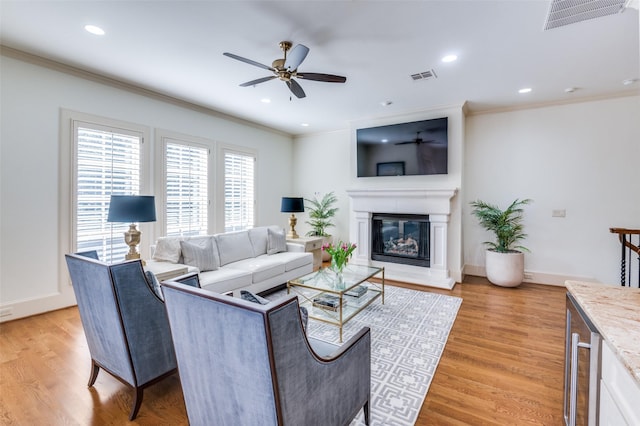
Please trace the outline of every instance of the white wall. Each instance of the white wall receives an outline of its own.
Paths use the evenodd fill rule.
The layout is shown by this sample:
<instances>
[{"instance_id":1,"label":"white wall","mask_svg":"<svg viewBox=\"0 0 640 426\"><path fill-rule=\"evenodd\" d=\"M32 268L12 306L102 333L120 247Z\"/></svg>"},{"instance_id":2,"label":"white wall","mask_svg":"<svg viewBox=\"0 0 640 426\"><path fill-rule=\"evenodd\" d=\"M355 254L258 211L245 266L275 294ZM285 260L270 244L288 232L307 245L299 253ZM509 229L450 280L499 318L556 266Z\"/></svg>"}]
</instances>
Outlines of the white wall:
<instances>
[{"instance_id":1,"label":"white wall","mask_svg":"<svg viewBox=\"0 0 640 426\"><path fill-rule=\"evenodd\" d=\"M480 199L505 207L516 198L532 198L535 202L525 208L525 231L530 235L523 244L532 251L525 255L525 269L534 275L529 281L562 284L566 278L582 277L586 279L615 284L619 282L620 245L616 235L609 233L610 226L640 229L640 97L635 96L491 114L473 115L467 118L463 214L465 271L473 273L483 273L484 249L482 242L491 238L470 214L469 201ZM566 218L551 217L554 209L566 209Z\"/></svg>"},{"instance_id":2,"label":"white wall","mask_svg":"<svg viewBox=\"0 0 640 426\"><path fill-rule=\"evenodd\" d=\"M12 315L2 316L0 320L6 320L75 304L63 257L69 247L62 247L59 225L61 205L60 192L61 110L66 109L147 126L151 129L151 142L155 141L154 129L163 129L212 140L213 145L226 144L252 148L258 152L257 183L257 225L276 223L286 227L286 219L279 211L280 198L291 192L292 171L280 165L292 163L292 137L236 120L228 119L175 103L171 103L46 67L36 61L24 61L19 57L2 55L0 66L1 85L0 184L0 315L11 309ZM154 228L149 235L143 235L141 249L146 249L157 232ZM153 171L153 151L149 159Z\"/></svg>"}]
</instances>

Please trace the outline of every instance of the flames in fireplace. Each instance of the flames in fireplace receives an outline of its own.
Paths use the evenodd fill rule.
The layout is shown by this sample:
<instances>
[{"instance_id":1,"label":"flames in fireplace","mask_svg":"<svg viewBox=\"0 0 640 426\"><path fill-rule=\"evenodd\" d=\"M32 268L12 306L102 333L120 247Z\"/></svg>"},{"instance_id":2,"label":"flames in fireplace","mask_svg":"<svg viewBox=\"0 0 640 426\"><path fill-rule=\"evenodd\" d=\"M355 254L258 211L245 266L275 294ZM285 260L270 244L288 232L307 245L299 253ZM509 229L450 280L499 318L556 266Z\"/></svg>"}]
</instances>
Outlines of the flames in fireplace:
<instances>
[{"instance_id":1,"label":"flames in fireplace","mask_svg":"<svg viewBox=\"0 0 640 426\"><path fill-rule=\"evenodd\" d=\"M427 215L373 214L372 219L372 242L371 259L381 261L429 267L429 219Z\"/></svg>"}]
</instances>

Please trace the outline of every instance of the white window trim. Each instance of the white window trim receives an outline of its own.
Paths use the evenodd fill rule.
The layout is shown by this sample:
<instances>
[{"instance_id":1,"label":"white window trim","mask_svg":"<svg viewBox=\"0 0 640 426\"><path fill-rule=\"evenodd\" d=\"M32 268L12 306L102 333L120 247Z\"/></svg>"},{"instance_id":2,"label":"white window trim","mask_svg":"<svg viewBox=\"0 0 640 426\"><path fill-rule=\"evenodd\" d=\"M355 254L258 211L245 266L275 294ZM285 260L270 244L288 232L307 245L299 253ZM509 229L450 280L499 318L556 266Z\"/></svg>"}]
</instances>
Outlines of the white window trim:
<instances>
[{"instance_id":1,"label":"white window trim","mask_svg":"<svg viewBox=\"0 0 640 426\"><path fill-rule=\"evenodd\" d=\"M257 201L259 191L258 184L258 168L259 164L258 151L250 148L235 145L219 144L218 149L218 157L216 174L220 186L220 190L216 199L216 205L221 206L220 213L216 222L216 229L220 232L224 232L225 228L225 210L224 212L225 198L224 188L225 180L225 153L229 152L239 154L246 155L254 157L254 215L254 227L259 216Z\"/></svg>"},{"instance_id":2,"label":"white window trim","mask_svg":"<svg viewBox=\"0 0 640 426\"><path fill-rule=\"evenodd\" d=\"M155 225L156 236L166 236L167 225L165 211L166 201L166 184L165 180L166 172L166 162L165 160L166 144L168 140L175 140L185 145L189 145L200 148L205 148L209 150L208 167L208 197L209 201L208 206L208 234L215 234L217 212L215 207L216 182L217 173L215 172L216 142L212 140L179 133L164 129L157 129L155 135L155 147L157 148L154 156L155 162L155 190L157 202L157 221Z\"/></svg>"},{"instance_id":3,"label":"white window trim","mask_svg":"<svg viewBox=\"0 0 640 426\"><path fill-rule=\"evenodd\" d=\"M121 130L126 133L134 132L142 134L140 185L140 194L150 194L150 170L149 166L150 150L149 141L150 129L146 126L65 109L60 110L60 155L59 162L60 166L59 177L60 190L59 207L59 233L60 237L59 248L61 253L60 282L68 281L68 276L64 254L75 252L75 237L76 223L75 213L76 202L75 183L76 175L74 122L84 122L92 125ZM143 234L143 244L139 247L143 258L148 256L148 241L154 237L153 224L141 223L139 228Z\"/></svg>"}]
</instances>

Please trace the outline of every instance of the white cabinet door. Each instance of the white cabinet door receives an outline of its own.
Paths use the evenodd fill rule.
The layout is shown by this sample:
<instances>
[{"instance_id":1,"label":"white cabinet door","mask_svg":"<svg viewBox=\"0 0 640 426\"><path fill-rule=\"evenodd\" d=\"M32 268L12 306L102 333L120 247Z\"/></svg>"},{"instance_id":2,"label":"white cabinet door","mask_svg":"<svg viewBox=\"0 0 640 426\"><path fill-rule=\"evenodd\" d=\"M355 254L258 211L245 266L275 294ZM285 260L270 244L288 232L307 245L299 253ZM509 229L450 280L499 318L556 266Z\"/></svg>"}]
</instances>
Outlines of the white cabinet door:
<instances>
[{"instance_id":1,"label":"white cabinet door","mask_svg":"<svg viewBox=\"0 0 640 426\"><path fill-rule=\"evenodd\" d=\"M605 340L602 345L602 367L600 397L600 424L616 426L621 425L640 425L640 385L613 352Z\"/></svg>"}]
</instances>

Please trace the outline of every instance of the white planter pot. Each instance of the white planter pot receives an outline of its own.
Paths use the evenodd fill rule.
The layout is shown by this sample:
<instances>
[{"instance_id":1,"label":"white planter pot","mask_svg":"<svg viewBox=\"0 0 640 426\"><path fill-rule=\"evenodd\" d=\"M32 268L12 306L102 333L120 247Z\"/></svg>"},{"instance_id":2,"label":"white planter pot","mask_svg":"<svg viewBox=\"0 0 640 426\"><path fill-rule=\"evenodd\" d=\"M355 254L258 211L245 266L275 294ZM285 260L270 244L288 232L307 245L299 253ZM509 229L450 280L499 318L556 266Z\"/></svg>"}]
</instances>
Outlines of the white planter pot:
<instances>
[{"instance_id":1,"label":"white planter pot","mask_svg":"<svg viewBox=\"0 0 640 426\"><path fill-rule=\"evenodd\" d=\"M499 286L508 287L515 287L522 283L524 279L524 253L520 252L501 253L487 249L485 264L487 278L492 283Z\"/></svg>"}]
</instances>

